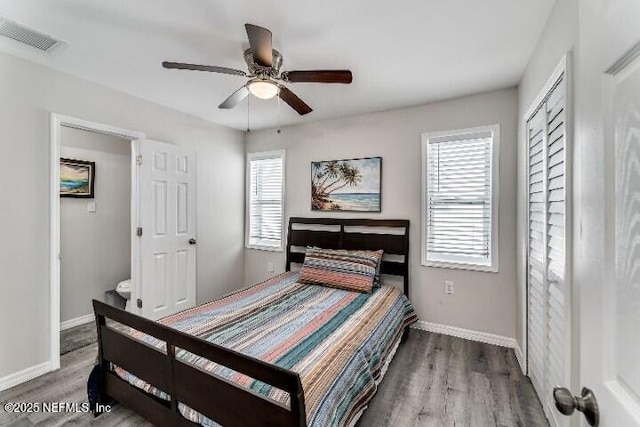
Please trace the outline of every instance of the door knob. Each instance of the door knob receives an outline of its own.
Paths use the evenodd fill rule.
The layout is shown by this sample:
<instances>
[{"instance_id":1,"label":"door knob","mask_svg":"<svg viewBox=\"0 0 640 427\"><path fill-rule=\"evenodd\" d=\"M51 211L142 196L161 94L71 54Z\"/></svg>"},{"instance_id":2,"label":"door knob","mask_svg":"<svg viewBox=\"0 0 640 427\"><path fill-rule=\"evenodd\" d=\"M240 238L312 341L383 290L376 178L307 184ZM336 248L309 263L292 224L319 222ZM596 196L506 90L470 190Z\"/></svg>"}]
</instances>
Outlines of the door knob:
<instances>
[{"instance_id":1,"label":"door knob","mask_svg":"<svg viewBox=\"0 0 640 427\"><path fill-rule=\"evenodd\" d=\"M196 239L192 238L190 239L189 239L188 243L191 245L195 245L197 243Z\"/></svg>"},{"instance_id":2,"label":"door knob","mask_svg":"<svg viewBox=\"0 0 640 427\"><path fill-rule=\"evenodd\" d=\"M561 387L555 387L553 391L553 395L556 407L560 413L568 416L573 414L575 410L583 413L589 425L596 427L599 425L599 410L596 397L592 390L585 387L582 389L581 396L573 396L567 388Z\"/></svg>"}]
</instances>

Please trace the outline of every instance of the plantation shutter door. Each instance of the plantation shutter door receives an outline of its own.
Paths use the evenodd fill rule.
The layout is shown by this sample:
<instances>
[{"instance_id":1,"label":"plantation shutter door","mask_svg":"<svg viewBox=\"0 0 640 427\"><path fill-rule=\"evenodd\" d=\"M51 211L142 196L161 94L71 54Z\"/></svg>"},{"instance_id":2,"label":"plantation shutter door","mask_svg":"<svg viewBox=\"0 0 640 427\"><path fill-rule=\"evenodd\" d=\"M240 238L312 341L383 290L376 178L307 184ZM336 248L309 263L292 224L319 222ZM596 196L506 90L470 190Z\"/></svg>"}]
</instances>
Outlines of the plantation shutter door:
<instances>
[{"instance_id":1,"label":"plantation shutter door","mask_svg":"<svg viewBox=\"0 0 640 427\"><path fill-rule=\"evenodd\" d=\"M427 211L427 259L431 261L470 261L480 264L491 264L491 182L492 136L490 132L480 132L476 134L470 134L462 139L440 141L436 138L429 141L427 151L428 165L427 186L428 190Z\"/></svg>"},{"instance_id":2,"label":"plantation shutter door","mask_svg":"<svg viewBox=\"0 0 640 427\"><path fill-rule=\"evenodd\" d=\"M547 165L547 203L546 207L547 215L547 298L548 304L547 315L548 374L547 383L547 408L553 408L552 390L555 386L569 383L566 373L565 358L570 352L570 337L565 326L568 319L566 315L565 298L567 294L565 277L566 263L565 247L566 231L565 171L566 167L566 130L565 126L566 108L565 85L559 83L551 93L545 105L547 132ZM558 418L557 411L551 410L548 418L556 417L556 424L567 423L567 417Z\"/></svg>"},{"instance_id":3,"label":"plantation shutter door","mask_svg":"<svg viewBox=\"0 0 640 427\"><path fill-rule=\"evenodd\" d=\"M250 159L250 168L249 207L250 211L249 220L249 244L270 247L279 248L282 242L283 196L284 160L282 156Z\"/></svg>"},{"instance_id":4,"label":"plantation shutter door","mask_svg":"<svg viewBox=\"0 0 640 427\"><path fill-rule=\"evenodd\" d=\"M528 124L529 146L529 245L528 268L528 339L529 373L532 382L539 396L545 396L545 373L546 345L545 333L546 305L546 248L545 237L546 233L545 208L545 176L544 145L546 140L545 136L544 113L543 109L539 109L535 116L531 118Z\"/></svg>"},{"instance_id":5,"label":"plantation shutter door","mask_svg":"<svg viewBox=\"0 0 640 427\"><path fill-rule=\"evenodd\" d=\"M528 286L528 347L529 375L551 424L556 426L563 425L568 421L557 417L552 396L553 387L568 382L568 371L566 357L570 352L570 337L566 326L568 318L566 300L566 180L565 176L566 162L566 106L565 87L562 77L550 92L535 114L527 123L529 150L528 170L529 176L529 201Z\"/></svg>"}]
</instances>

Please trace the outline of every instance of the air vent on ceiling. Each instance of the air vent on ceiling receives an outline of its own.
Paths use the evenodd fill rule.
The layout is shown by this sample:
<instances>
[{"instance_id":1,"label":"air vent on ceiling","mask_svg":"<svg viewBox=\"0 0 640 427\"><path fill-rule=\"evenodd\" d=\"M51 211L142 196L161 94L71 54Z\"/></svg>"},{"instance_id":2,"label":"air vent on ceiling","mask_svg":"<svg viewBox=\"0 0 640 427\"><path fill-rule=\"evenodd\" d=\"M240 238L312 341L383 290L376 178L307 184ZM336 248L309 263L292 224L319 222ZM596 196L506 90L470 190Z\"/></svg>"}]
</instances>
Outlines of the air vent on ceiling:
<instances>
[{"instance_id":1,"label":"air vent on ceiling","mask_svg":"<svg viewBox=\"0 0 640 427\"><path fill-rule=\"evenodd\" d=\"M49 52L62 42L56 39L51 36L27 27L5 18L0 17L0 36L4 36L38 49L45 52Z\"/></svg>"}]
</instances>

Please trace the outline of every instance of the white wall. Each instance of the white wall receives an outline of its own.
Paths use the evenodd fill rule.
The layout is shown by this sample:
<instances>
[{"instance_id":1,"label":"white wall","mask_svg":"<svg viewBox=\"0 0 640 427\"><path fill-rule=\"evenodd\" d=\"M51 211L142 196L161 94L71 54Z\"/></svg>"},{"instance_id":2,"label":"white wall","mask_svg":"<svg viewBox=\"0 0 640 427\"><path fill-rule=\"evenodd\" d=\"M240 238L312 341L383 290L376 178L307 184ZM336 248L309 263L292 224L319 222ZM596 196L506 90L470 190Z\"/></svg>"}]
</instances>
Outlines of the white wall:
<instances>
[{"instance_id":1,"label":"white wall","mask_svg":"<svg viewBox=\"0 0 640 427\"><path fill-rule=\"evenodd\" d=\"M93 132L64 127L61 131L61 157L96 162L95 177L95 199L61 197L60 202L61 278L60 282L61 322L92 314L91 299L104 300L105 291L113 290L118 282L130 278L131 270L130 252L131 242L131 142L125 139ZM87 203L96 203L96 212L88 213Z\"/></svg>"},{"instance_id":2,"label":"white wall","mask_svg":"<svg viewBox=\"0 0 640 427\"><path fill-rule=\"evenodd\" d=\"M578 0L557 0L529 62L522 80L518 88L518 171L518 224L517 231L518 240L517 273L518 281L517 294L516 339L521 349L525 350L526 304L526 247L527 225L523 219L526 211L526 173L525 166L527 152L525 115L560 61L567 52L571 52L571 61L575 63L575 52L578 36ZM569 72L569 83L570 89L575 73L575 66L571 66L574 72Z\"/></svg>"},{"instance_id":3,"label":"white wall","mask_svg":"<svg viewBox=\"0 0 640 427\"><path fill-rule=\"evenodd\" d=\"M204 302L242 285L244 280L243 216L244 208L244 136L242 132L225 128L60 72L0 53L0 144L2 163L0 170L0 222L2 226L0 250L0 286L2 290L0 301L0 378L49 361L49 246L49 199L50 113L54 112L92 121L146 133L149 138L194 148L198 155L198 216L197 301Z\"/></svg>"},{"instance_id":4,"label":"white wall","mask_svg":"<svg viewBox=\"0 0 640 427\"><path fill-rule=\"evenodd\" d=\"M421 320L496 334L515 338L515 292L516 272L515 268L516 158L516 89L507 89L422 106L348 118L287 127L278 135L275 130L252 132L247 136L247 152L286 148L286 216L337 216L367 218L392 218L411 220L410 269L411 298ZM500 161L500 270L498 274L425 267L420 266L421 190L421 136L423 132L457 129L496 123L501 124ZM382 214L319 214L310 210L310 161L365 157L378 156L383 157ZM247 284L252 284L273 275L267 271L267 262L275 262L276 272L284 270L284 253L278 253L246 249L245 266ZM455 281L455 294L448 296L443 293L443 280Z\"/></svg>"}]
</instances>

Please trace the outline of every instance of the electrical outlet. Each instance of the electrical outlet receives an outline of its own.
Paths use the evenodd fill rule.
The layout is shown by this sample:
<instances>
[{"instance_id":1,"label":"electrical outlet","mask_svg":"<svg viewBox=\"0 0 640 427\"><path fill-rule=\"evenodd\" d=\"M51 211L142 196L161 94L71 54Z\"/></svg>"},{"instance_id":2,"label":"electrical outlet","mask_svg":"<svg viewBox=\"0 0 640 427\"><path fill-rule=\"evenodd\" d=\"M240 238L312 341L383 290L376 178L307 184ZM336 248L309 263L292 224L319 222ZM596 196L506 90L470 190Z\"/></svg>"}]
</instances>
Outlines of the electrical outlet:
<instances>
[{"instance_id":1,"label":"electrical outlet","mask_svg":"<svg viewBox=\"0 0 640 427\"><path fill-rule=\"evenodd\" d=\"M274 272L274 264L271 262L269 262L267 266L268 273L269 272Z\"/></svg>"},{"instance_id":2,"label":"electrical outlet","mask_svg":"<svg viewBox=\"0 0 640 427\"><path fill-rule=\"evenodd\" d=\"M444 281L444 292L449 295L454 294L454 282L452 281Z\"/></svg>"}]
</instances>

